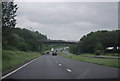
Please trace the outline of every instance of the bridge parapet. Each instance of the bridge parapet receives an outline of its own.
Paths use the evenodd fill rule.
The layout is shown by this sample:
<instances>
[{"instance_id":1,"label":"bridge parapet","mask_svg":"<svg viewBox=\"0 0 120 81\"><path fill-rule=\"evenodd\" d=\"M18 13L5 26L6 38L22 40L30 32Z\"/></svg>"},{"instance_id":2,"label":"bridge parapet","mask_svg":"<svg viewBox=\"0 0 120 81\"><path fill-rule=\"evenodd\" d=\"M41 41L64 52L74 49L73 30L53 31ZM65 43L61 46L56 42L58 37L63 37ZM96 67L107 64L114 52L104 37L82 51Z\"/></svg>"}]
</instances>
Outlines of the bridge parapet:
<instances>
[{"instance_id":1,"label":"bridge parapet","mask_svg":"<svg viewBox=\"0 0 120 81\"><path fill-rule=\"evenodd\" d=\"M79 42L71 41L63 41L51 40L37 40L38 43L51 44L79 44Z\"/></svg>"}]
</instances>

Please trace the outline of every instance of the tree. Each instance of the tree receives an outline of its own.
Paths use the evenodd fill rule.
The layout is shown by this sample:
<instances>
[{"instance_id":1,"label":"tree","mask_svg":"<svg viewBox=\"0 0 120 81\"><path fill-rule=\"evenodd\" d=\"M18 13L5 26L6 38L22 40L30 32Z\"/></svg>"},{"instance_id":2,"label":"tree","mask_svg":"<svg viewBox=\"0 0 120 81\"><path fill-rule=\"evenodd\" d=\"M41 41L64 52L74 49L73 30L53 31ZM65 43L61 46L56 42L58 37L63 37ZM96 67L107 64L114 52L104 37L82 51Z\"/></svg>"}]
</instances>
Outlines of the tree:
<instances>
[{"instance_id":1,"label":"tree","mask_svg":"<svg viewBox=\"0 0 120 81\"><path fill-rule=\"evenodd\" d=\"M106 48L109 47L114 47L114 51L113 52L115 53L119 50L116 48L120 46L120 45L118 41L120 40L120 35L119 37L120 30L106 31L108 30L103 30L99 31L93 32L86 34L88 35L84 35L80 40L80 44L76 47L78 48L74 47L72 48L78 50L77 53L80 53L78 54L83 53L98 53L102 54L103 52L103 54L107 53ZM71 49L70 49L71 51L73 50Z\"/></svg>"},{"instance_id":2,"label":"tree","mask_svg":"<svg viewBox=\"0 0 120 81\"><path fill-rule=\"evenodd\" d=\"M1 45L2 41L2 11L0 10L0 50L2 48L2 43ZM0 9L3 9L2 8L2 2L0 0ZM0 52L1 52L2 51L0 51Z\"/></svg>"},{"instance_id":3,"label":"tree","mask_svg":"<svg viewBox=\"0 0 120 81\"><path fill-rule=\"evenodd\" d=\"M78 54L78 45L70 45L70 49L69 52L74 54Z\"/></svg>"},{"instance_id":4,"label":"tree","mask_svg":"<svg viewBox=\"0 0 120 81\"><path fill-rule=\"evenodd\" d=\"M103 47L102 44L98 43L97 43L94 49L95 53L99 55L104 53Z\"/></svg>"},{"instance_id":5,"label":"tree","mask_svg":"<svg viewBox=\"0 0 120 81\"><path fill-rule=\"evenodd\" d=\"M12 28L14 28L16 24L16 19L15 18L17 9L18 9L17 5L12 2L2 2L2 38L3 42L2 40L3 46L11 42L11 41L8 40L10 39L12 32Z\"/></svg>"},{"instance_id":6,"label":"tree","mask_svg":"<svg viewBox=\"0 0 120 81\"><path fill-rule=\"evenodd\" d=\"M42 40L47 40L47 37L44 35L38 32L31 31L27 29L23 28L24 29L19 28L15 27L17 28L12 28L12 32L10 37L9 40L9 41L13 41L10 43L6 44L5 48L4 46L3 49L8 50L13 50L28 51L35 51L42 52L44 48L44 47L47 48L49 47L45 47L46 46L42 44L37 42L37 39Z\"/></svg>"},{"instance_id":7,"label":"tree","mask_svg":"<svg viewBox=\"0 0 120 81\"><path fill-rule=\"evenodd\" d=\"M103 53L104 53L107 47L116 47L116 49L118 45L119 47L118 42L118 38L119 40L118 35L118 34L120 31L118 30L109 31L105 30L101 30L101 31L92 32L84 36L80 39L80 43L82 40L82 44L81 42L80 47L81 50L79 51L86 53L93 53L98 50L99 50Z\"/></svg>"}]
</instances>

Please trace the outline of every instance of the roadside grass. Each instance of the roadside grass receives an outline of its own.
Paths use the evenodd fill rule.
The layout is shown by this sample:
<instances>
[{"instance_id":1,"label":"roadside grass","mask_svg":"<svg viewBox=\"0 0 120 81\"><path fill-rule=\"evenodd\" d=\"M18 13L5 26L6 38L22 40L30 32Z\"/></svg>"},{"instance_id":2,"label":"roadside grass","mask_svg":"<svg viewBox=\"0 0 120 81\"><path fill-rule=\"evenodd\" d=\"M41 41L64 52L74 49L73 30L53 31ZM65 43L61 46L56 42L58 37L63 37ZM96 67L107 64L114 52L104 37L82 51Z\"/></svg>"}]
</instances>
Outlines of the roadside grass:
<instances>
[{"instance_id":1,"label":"roadside grass","mask_svg":"<svg viewBox=\"0 0 120 81\"><path fill-rule=\"evenodd\" d=\"M110 53L106 54L97 55L99 56L110 57L120 57L120 54L114 53L108 54ZM97 56L94 54L84 53L86 54L80 54L80 56Z\"/></svg>"},{"instance_id":2,"label":"roadside grass","mask_svg":"<svg viewBox=\"0 0 120 81\"><path fill-rule=\"evenodd\" d=\"M120 58L119 60L117 59L108 59L94 58L82 57L79 55L71 55L59 54L59 56L60 56L71 59L80 61L84 61L85 62L97 64L110 67L116 68L120 69L120 63L119 65L120 61Z\"/></svg>"},{"instance_id":3,"label":"roadside grass","mask_svg":"<svg viewBox=\"0 0 120 81\"><path fill-rule=\"evenodd\" d=\"M2 50L0 46L0 74L2 70Z\"/></svg>"},{"instance_id":4,"label":"roadside grass","mask_svg":"<svg viewBox=\"0 0 120 81\"><path fill-rule=\"evenodd\" d=\"M18 51L14 51L2 50L2 71L4 71L12 68L20 64L22 64L37 57L41 55L40 53L36 52L28 52Z\"/></svg>"}]
</instances>

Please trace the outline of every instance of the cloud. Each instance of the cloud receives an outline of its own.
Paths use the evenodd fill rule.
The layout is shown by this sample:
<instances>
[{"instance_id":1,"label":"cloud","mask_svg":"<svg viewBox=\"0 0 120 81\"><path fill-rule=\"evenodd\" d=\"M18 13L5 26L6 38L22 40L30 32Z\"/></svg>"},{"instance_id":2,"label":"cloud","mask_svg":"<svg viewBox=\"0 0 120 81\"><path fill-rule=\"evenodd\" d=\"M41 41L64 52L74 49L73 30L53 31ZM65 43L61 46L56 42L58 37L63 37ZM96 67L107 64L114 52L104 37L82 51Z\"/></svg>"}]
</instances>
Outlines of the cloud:
<instances>
[{"instance_id":1,"label":"cloud","mask_svg":"<svg viewBox=\"0 0 120 81\"><path fill-rule=\"evenodd\" d=\"M62 39L69 40L78 40L84 35L92 31L103 30L110 30L117 29L118 27L118 7L117 2L37 2L18 2L19 9L17 13L18 14L17 19L17 26L26 28L33 30L38 31L48 36L48 38L56 40Z\"/></svg>"}]
</instances>

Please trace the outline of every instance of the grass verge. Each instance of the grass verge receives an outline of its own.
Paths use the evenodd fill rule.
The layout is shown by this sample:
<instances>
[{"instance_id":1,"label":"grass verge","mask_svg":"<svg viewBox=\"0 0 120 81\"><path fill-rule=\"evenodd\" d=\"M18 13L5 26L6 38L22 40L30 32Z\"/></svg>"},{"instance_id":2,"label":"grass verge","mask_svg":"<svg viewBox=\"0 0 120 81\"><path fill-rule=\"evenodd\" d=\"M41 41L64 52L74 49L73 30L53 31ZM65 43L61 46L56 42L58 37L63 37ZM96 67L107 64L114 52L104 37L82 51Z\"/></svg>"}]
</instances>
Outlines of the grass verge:
<instances>
[{"instance_id":1,"label":"grass verge","mask_svg":"<svg viewBox=\"0 0 120 81\"><path fill-rule=\"evenodd\" d=\"M71 55L59 54L59 56L60 56L71 59L76 60L87 62L101 65L105 66L112 67L120 69L120 63L119 65L120 61L120 58L119 60L117 59L108 59L94 58L82 57L79 55Z\"/></svg>"},{"instance_id":2,"label":"grass verge","mask_svg":"<svg viewBox=\"0 0 120 81\"><path fill-rule=\"evenodd\" d=\"M110 53L112 54L102 54L98 56L110 57L120 57L120 54L114 53L116 54ZM80 54L80 56L97 56L94 54L84 53L86 54Z\"/></svg>"},{"instance_id":3,"label":"grass verge","mask_svg":"<svg viewBox=\"0 0 120 81\"><path fill-rule=\"evenodd\" d=\"M14 51L2 50L2 71L4 71L12 68L20 64L22 64L37 57L41 55L40 53L36 52L28 52L18 51Z\"/></svg>"},{"instance_id":4,"label":"grass verge","mask_svg":"<svg viewBox=\"0 0 120 81\"><path fill-rule=\"evenodd\" d=\"M0 38L0 77L2 72L2 43ZM1 38L1 37L0 37Z\"/></svg>"}]
</instances>

